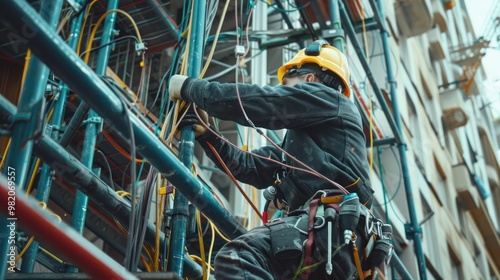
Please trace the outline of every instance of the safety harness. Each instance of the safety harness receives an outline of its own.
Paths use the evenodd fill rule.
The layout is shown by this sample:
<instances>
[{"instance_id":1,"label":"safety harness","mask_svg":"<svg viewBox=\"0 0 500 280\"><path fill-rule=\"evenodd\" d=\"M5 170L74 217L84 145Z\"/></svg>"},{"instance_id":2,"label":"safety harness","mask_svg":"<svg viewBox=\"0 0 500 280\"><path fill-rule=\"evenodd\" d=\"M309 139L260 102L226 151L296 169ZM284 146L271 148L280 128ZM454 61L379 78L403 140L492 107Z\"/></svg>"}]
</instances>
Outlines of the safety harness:
<instances>
[{"instance_id":1,"label":"safety harness","mask_svg":"<svg viewBox=\"0 0 500 280\"><path fill-rule=\"evenodd\" d=\"M374 216L369 209L359 202L356 194L337 195L339 192L319 191L305 204L303 208L292 212L285 218L272 221L267 224L271 232L271 243L275 257L279 259L287 259L301 255L301 261L294 278L303 279L308 279L313 269L320 265L325 264L326 275L333 279L351 279L355 277L363 280L369 276L374 280L381 265L389 262L393 247L391 243L392 233L392 227Z\"/></svg>"}]
</instances>

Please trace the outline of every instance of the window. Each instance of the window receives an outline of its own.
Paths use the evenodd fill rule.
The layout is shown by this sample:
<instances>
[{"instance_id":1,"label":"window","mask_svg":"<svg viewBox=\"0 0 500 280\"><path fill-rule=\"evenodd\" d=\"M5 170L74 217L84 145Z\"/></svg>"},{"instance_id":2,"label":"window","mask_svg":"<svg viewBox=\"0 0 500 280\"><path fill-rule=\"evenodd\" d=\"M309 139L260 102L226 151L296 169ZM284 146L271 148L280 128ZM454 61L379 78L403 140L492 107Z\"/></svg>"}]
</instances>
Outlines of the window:
<instances>
[{"instance_id":1,"label":"window","mask_svg":"<svg viewBox=\"0 0 500 280\"><path fill-rule=\"evenodd\" d=\"M458 255L450 244L448 244L448 252L450 256L451 268L451 279L460 280L464 280L464 275L462 269L462 262Z\"/></svg>"},{"instance_id":2,"label":"window","mask_svg":"<svg viewBox=\"0 0 500 280\"><path fill-rule=\"evenodd\" d=\"M447 179L446 173L440 163L435 154L434 157L434 162L436 171L438 172L433 173L437 175L432 179L435 184L436 191L442 203L444 208L451 214L453 218L455 223L458 223L458 228L462 227L461 226L456 205L456 193L450 185L450 183Z\"/></svg>"},{"instance_id":3,"label":"window","mask_svg":"<svg viewBox=\"0 0 500 280\"><path fill-rule=\"evenodd\" d=\"M433 218L434 212L424 196L421 192L422 210L421 225L423 233L422 240L424 247L428 260L428 264L431 265L430 272L435 275L438 280L440 275L443 275L442 267L442 263L439 248L439 244L440 236L438 233L436 222L436 219Z\"/></svg>"}]
</instances>

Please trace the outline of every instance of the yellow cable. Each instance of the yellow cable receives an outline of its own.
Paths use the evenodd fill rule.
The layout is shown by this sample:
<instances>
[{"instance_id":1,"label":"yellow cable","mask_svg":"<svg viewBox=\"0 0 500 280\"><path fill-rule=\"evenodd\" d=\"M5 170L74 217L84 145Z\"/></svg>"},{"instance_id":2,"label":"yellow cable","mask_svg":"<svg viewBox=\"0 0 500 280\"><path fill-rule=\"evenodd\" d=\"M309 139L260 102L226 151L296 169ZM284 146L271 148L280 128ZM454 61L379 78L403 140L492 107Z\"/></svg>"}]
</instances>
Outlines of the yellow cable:
<instances>
[{"instance_id":1,"label":"yellow cable","mask_svg":"<svg viewBox=\"0 0 500 280\"><path fill-rule=\"evenodd\" d=\"M27 191L26 189L26 194L30 194L36 177L36 172L38 169L41 163L41 159L40 161L39 157L36 161L35 166L31 174L30 180L28 184Z\"/></svg>"},{"instance_id":2,"label":"yellow cable","mask_svg":"<svg viewBox=\"0 0 500 280\"><path fill-rule=\"evenodd\" d=\"M194 260L199 262L200 264L202 263L202 259L198 256L194 255L189 255L190 258ZM213 271L214 271L214 269L211 265L210 267L210 270Z\"/></svg>"},{"instance_id":3,"label":"yellow cable","mask_svg":"<svg viewBox=\"0 0 500 280\"><path fill-rule=\"evenodd\" d=\"M212 59L218 40L219 35L223 24L225 19L226 14L230 1L231 0L227 0L222 13L218 27L218 28L215 34L214 41L211 48L209 55L203 69L202 70L199 76L199 78L203 78L205 74Z\"/></svg>"},{"instance_id":4,"label":"yellow cable","mask_svg":"<svg viewBox=\"0 0 500 280\"><path fill-rule=\"evenodd\" d=\"M56 31L57 34L59 34L62 29L69 19L74 10L71 10L63 19L60 23Z\"/></svg>"},{"instance_id":5,"label":"yellow cable","mask_svg":"<svg viewBox=\"0 0 500 280\"><path fill-rule=\"evenodd\" d=\"M7 155L7 153L10 147L11 142L11 138L9 138L8 142L5 149L0 162L0 170L3 166L4 162Z\"/></svg>"},{"instance_id":6,"label":"yellow cable","mask_svg":"<svg viewBox=\"0 0 500 280\"><path fill-rule=\"evenodd\" d=\"M210 224L212 237L210 246L208 256L208 267L211 267L211 258L214 245L215 241L215 234L214 225L210 220L209 223ZM209 274L208 270L207 273L208 274ZM208 276L207 274L207 278L208 280Z\"/></svg>"},{"instance_id":7,"label":"yellow cable","mask_svg":"<svg viewBox=\"0 0 500 280\"><path fill-rule=\"evenodd\" d=\"M208 279L207 270L206 260L205 259L204 244L202 232L201 221L201 216L200 211L197 211L196 216L199 242L200 252L202 262L203 280L204 280Z\"/></svg>"},{"instance_id":8,"label":"yellow cable","mask_svg":"<svg viewBox=\"0 0 500 280\"><path fill-rule=\"evenodd\" d=\"M220 232L220 231L214 224L214 229L221 238L226 241L228 242L232 241L230 239Z\"/></svg>"},{"instance_id":9,"label":"yellow cable","mask_svg":"<svg viewBox=\"0 0 500 280\"><path fill-rule=\"evenodd\" d=\"M22 250L15 259L14 262L15 263L17 263L22 256L23 256L34 240L34 236L32 236Z\"/></svg>"},{"instance_id":10,"label":"yellow cable","mask_svg":"<svg viewBox=\"0 0 500 280\"><path fill-rule=\"evenodd\" d=\"M116 12L121 14L128 18L131 22L135 30L139 43L142 43L142 38L140 34L137 26L135 22L131 16L127 13L124 11L117 9L112 9L103 14L99 19L91 32L87 46L86 55L85 53L84 62L87 64L90 56L90 51L92 48L93 41L98 28L102 22L103 22L107 15L111 13Z\"/></svg>"},{"instance_id":11,"label":"yellow cable","mask_svg":"<svg viewBox=\"0 0 500 280\"><path fill-rule=\"evenodd\" d=\"M131 194L127 192L124 192L121 194L120 195L122 198L126 196L131 197L133 196Z\"/></svg>"},{"instance_id":12,"label":"yellow cable","mask_svg":"<svg viewBox=\"0 0 500 280\"><path fill-rule=\"evenodd\" d=\"M160 229L162 219L163 217L163 208L165 196L159 194L160 189L162 185L163 179L162 179L160 174L157 175L157 180L156 187L157 185L156 196L156 223L155 242L154 259L154 263L153 270L156 271L160 271L159 254L161 249L160 248L160 239L161 227Z\"/></svg>"},{"instance_id":13,"label":"yellow cable","mask_svg":"<svg viewBox=\"0 0 500 280\"><path fill-rule=\"evenodd\" d=\"M370 147L369 164L370 168L370 178L371 176L371 170L373 170L373 149L374 145L373 136L373 104L372 99L368 94L368 88L366 85L366 92L368 96L369 100L369 125ZM364 42L365 51L365 55L369 65L370 56L369 52L366 27L365 20L365 13L361 3L361 7L360 8L355 0L355 3L356 7L361 14L362 25Z\"/></svg>"},{"instance_id":14,"label":"yellow cable","mask_svg":"<svg viewBox=\"0 0 500 280\"><path fill-rule=\"evenodd\" d=\"M39 247L39 249L48 255L62 263L65 264L66 262L59 258L49 251L41 247Z\"/></svg>"},{"instance_id":15,"label":"yellow cable","mask_svg":"<svg viewBox=\"0 0 500 280\"><path fill-rule=\"evenodd\" d=\"M151 268L150 267L147 262L143 256L140 256L141 263L143 264L147 272L152 272Z\"/></svg>"},{"instance_id":16,"label":"yellow cable","mask_svg":"<svg viewBox=\"0 0 500 280\"><path fill-rule=\"evenodd\" d=\"M36 172L40 166L41 162L42 161L38 158L35 164L35 166L33 170L32 171L26 192L26 194L30 194L36 177ZM52 117L54 112L54 108L52 108L48 115L46 119L47 122L51 120Z\"/></svg>"},{"instance_id":17,"label":"yellow cable","mask_svg":"<svg viewBox=\"0 0 500 280\"><path fill-rule=\"evenodd\" d=\"M24 87L24 83L27 72L28 67L30 59L31 59L31 51L32 50L28 49L25 58L25 64L23 70L21 82L21 92L22 90L23 85Z\"/></svg>"},{"instance_id":18,"label":"yellow cable","mask_svg":"<svg viewBox=\"0 0 500 280\"><path fill-rule=\"evenodd\" d=\"M80 33L79 39L78 41L76 53L79 55L80 55L80 50L83 36L82 35L84 32L86 24L89 14L91 8L97 1L98 0L93 0L89 5L87 8L86 13L82 26Z\"/></svg>"},{"instance_id":19,"label":"yellow cable","mask_svg":"<svg viewBox=\"0 0 500 280\"><path fill-rule=\"evenodd\" d=\"M193 0L191 6L191 15L189 21L189 23L187 28L188 34L187 32L186 48L185 46L184 58L181 67L180 74L182 75L186 75L187 71L187 65L188 57L190 46L191 36L192 32L192 25L194 9L194 0Z\"/></svg>"}]
</instances>

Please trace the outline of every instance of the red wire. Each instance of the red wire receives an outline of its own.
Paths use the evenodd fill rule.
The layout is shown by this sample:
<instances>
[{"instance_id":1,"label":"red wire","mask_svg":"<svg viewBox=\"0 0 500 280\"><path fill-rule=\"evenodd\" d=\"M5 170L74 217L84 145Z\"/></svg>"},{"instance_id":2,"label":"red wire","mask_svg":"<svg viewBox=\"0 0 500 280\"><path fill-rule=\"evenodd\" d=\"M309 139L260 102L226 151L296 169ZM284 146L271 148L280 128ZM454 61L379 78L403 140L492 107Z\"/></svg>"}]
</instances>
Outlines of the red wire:
<instances>
[{"instance_id":1,"label":"red wire","mask_svg":"<svg viewBox=\"0 0 500 280\"><path fill-rule=\"evenodd\" d=\"M225 164L220 156L215 149L211 143L207 142L206 142L211 150L214 154L226 173L240 191L244 197L264 223L264 225L267 221L268 220L264 220L264 218L258 209L253 203L248 196L241 187L235 178Z\"/></svg>"}]
</instances>

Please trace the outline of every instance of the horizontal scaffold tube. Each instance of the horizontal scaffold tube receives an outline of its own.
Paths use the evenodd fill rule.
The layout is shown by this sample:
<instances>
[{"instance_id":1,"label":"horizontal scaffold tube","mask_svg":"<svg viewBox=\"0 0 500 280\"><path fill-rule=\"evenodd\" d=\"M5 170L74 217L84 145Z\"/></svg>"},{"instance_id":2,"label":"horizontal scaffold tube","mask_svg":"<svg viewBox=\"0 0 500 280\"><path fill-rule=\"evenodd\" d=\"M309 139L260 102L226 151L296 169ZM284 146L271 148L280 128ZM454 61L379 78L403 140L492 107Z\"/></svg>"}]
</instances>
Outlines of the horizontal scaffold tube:
<instances>
[{"instance_id":1,"label":"horizontal scaffold tube","mask_svg":"<svg viewBox=\"0 0 500 280\"><path fill-rule=\"evenodd\" d=\"M25 0L3 0L0 5L0 21L21 37L35 55L41 58L46 65L60 78L65 82L102 117L125 139L130 140L130 129L133 130L136 146L136 151L145 158L171 182L176 186L179 191L224 233L227 237L234 238L242 234L247 230L224 208L209 190L204 187L188 168L184 166L170 150L135 116L129 113L122 102L91 68L82 61L76 54L47 24L40 16Z\"/></svg>"}]
</instances>

